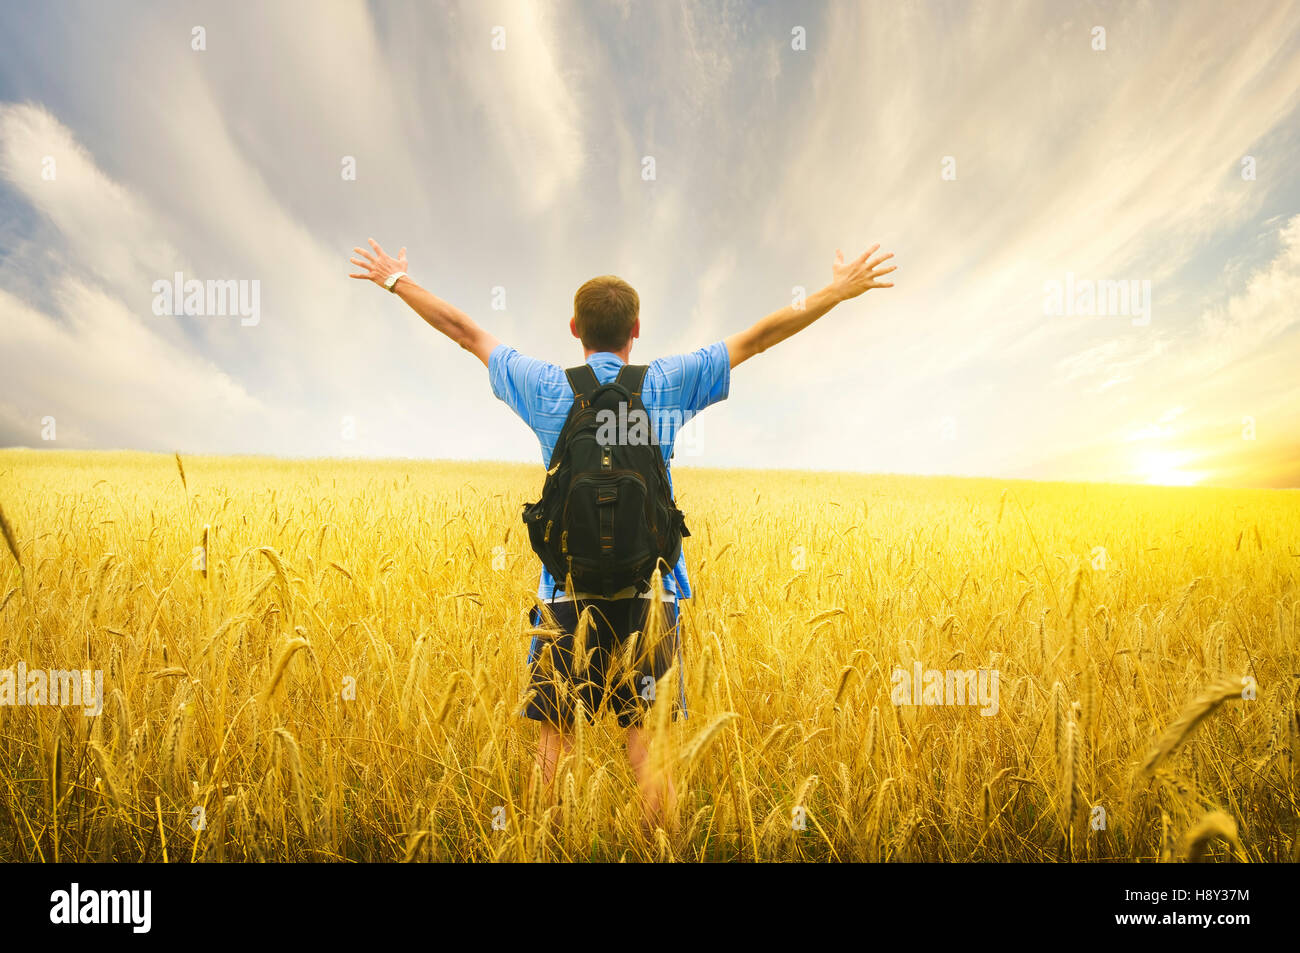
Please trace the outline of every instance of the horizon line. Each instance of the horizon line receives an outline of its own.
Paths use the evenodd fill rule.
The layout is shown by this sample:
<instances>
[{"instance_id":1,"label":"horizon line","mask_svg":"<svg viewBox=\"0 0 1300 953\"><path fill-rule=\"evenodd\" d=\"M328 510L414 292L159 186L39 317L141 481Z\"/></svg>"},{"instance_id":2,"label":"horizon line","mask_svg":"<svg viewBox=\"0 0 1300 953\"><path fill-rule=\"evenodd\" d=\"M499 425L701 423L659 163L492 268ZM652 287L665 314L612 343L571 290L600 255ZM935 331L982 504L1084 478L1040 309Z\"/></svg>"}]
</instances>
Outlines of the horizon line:
<instances>
[{"instance_id":1,"label":"horizon line","mask_svg":"<svg viewBox=\"0 0 1300 953\"><path fill-rule=\"evenodd\" d=\"M1048 485L1057 484L1177 490L1224 490L1297 491L1300 486L1271 486L1206 482L1187 485L1115 480L1017 477L992 474L946 473L921 473L821 468L730 466L699 466L688 463L678 463L689 470L710 471L737 471L759 473L787 473L832 474L845 476L994 481ZM540 462L486 458L448 458L413 456L358 456L282 455L262 453L222 453L114 448L33 447L16 445L0 448L0 454L13 452L103 454L135 454L175 457L265 460L289 463L334 462L345 463L405 463L483 465L544 468Z\"/></svg>"}]
</instances>

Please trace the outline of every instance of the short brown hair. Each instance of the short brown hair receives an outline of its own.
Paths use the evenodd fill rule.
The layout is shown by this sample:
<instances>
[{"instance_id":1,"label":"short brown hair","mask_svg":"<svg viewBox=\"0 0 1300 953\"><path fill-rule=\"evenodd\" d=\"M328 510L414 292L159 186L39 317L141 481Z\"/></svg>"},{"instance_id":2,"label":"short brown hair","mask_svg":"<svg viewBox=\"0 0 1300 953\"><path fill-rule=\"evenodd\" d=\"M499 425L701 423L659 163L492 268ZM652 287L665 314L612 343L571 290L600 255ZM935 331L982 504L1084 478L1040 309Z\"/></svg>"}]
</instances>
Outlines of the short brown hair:
<instances>
[{"instance_id":1,"label":"short brown hair","mask_svg":"<svg viewBox=\"0 0 1300 953\"><path fill-rule=\"evenodd\" d=\"M618 277L607 275L591 279L580 287L574 297L574 315L578 336L588 350L618 352L629 343L632 330L639 316L639 297L635 289Z\"/></svg>"}]
</instances>

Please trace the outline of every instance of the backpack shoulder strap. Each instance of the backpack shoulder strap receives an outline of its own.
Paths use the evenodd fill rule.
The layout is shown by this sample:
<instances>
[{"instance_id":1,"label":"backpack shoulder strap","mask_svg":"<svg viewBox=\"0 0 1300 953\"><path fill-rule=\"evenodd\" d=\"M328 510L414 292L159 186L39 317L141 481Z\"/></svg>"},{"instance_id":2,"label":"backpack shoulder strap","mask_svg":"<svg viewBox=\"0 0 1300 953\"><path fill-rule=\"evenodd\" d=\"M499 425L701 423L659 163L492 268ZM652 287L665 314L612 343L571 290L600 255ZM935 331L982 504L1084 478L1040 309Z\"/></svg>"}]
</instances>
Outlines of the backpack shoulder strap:
<instances>
[{"instance_id":1,"label":"backpack shoulder strap","mask_svg":"<svg viewBox=\"0 0 1300 953\"><path fill-rule=\"evenodd\" d=\"M649 367L645 365L626 365L619 371L616 381L627 389L632 396L639 398L641 393L645 376Z\"/></svg>"},{"instance_id":2,"label":"backpack shoulder strap","mask_svg":"<svg viewBox=\"0 0 1300 953\"><path fill-rule=\"evenodd\" d=\"M564 371L575 396L575 401L584 406L589 402L590 397L599 385L598 381L591 367L585 364Z\"/></svg>"}]
</instances>

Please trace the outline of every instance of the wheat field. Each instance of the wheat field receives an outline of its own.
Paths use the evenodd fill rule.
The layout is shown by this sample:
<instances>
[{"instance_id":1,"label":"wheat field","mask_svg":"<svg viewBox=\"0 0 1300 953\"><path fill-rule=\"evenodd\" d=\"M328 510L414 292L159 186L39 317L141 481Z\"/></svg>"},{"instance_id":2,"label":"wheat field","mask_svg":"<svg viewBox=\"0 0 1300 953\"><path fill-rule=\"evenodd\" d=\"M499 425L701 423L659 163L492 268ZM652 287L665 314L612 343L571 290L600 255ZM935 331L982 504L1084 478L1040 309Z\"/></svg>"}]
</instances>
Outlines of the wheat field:
<instances>
[{"instance_id":1,"label":"wheat field","mask_svg":"<svg viewBox=\"0 0 1300 953\"><path fill-rule=\"evenodd\" d=\"M972 861L1297 860L1300 496L1296 492L1036 483L992 480L677 469L678 498L693 533L686 546L696 597L683 604L688 719L671 720L660 703L649 718L655 757L674 767L680 825L647 833L613 718L585 727L548 791L532 765L538 727L516 715L526 687L527 620L538 573L518 513L540 490L539 466L394 461L329 461L0 450L0 503L7 531L0 557L0 668L102 669L102 713L51 705L0 705L0 857L6 861L773 860ZM966 705L894 705L891 677L919 663L928 669L995 669L1000 681L996 715Z\"/></svg>"}]
</instances>

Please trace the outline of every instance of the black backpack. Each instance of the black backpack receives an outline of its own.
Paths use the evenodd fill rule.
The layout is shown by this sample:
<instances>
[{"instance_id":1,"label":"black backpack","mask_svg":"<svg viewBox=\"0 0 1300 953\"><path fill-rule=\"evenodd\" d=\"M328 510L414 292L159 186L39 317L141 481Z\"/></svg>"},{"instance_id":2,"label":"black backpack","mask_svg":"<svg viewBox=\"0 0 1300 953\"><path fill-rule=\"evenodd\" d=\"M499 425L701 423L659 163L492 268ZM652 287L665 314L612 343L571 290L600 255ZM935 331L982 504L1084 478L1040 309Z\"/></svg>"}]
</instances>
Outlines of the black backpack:
<instances>
[{"instance_id":1,"label":"black backpack","mask_svg":"<svg viewBox=\"0 0 1300 953\"><path fill-rule=\"evenodd\" d=\"M557 583L570 592L598 595L606 599L647 591L654 568L663 560L669 573L679 558L682 538L690 535L672 497L667 471L657 438L657 429L639 398L647 367L625 365L613 382L601 385L587 364L565 371L575 398L550 460L540 500L524 506L523 517L533 549Z\"/></svg>"}]
</instances>

